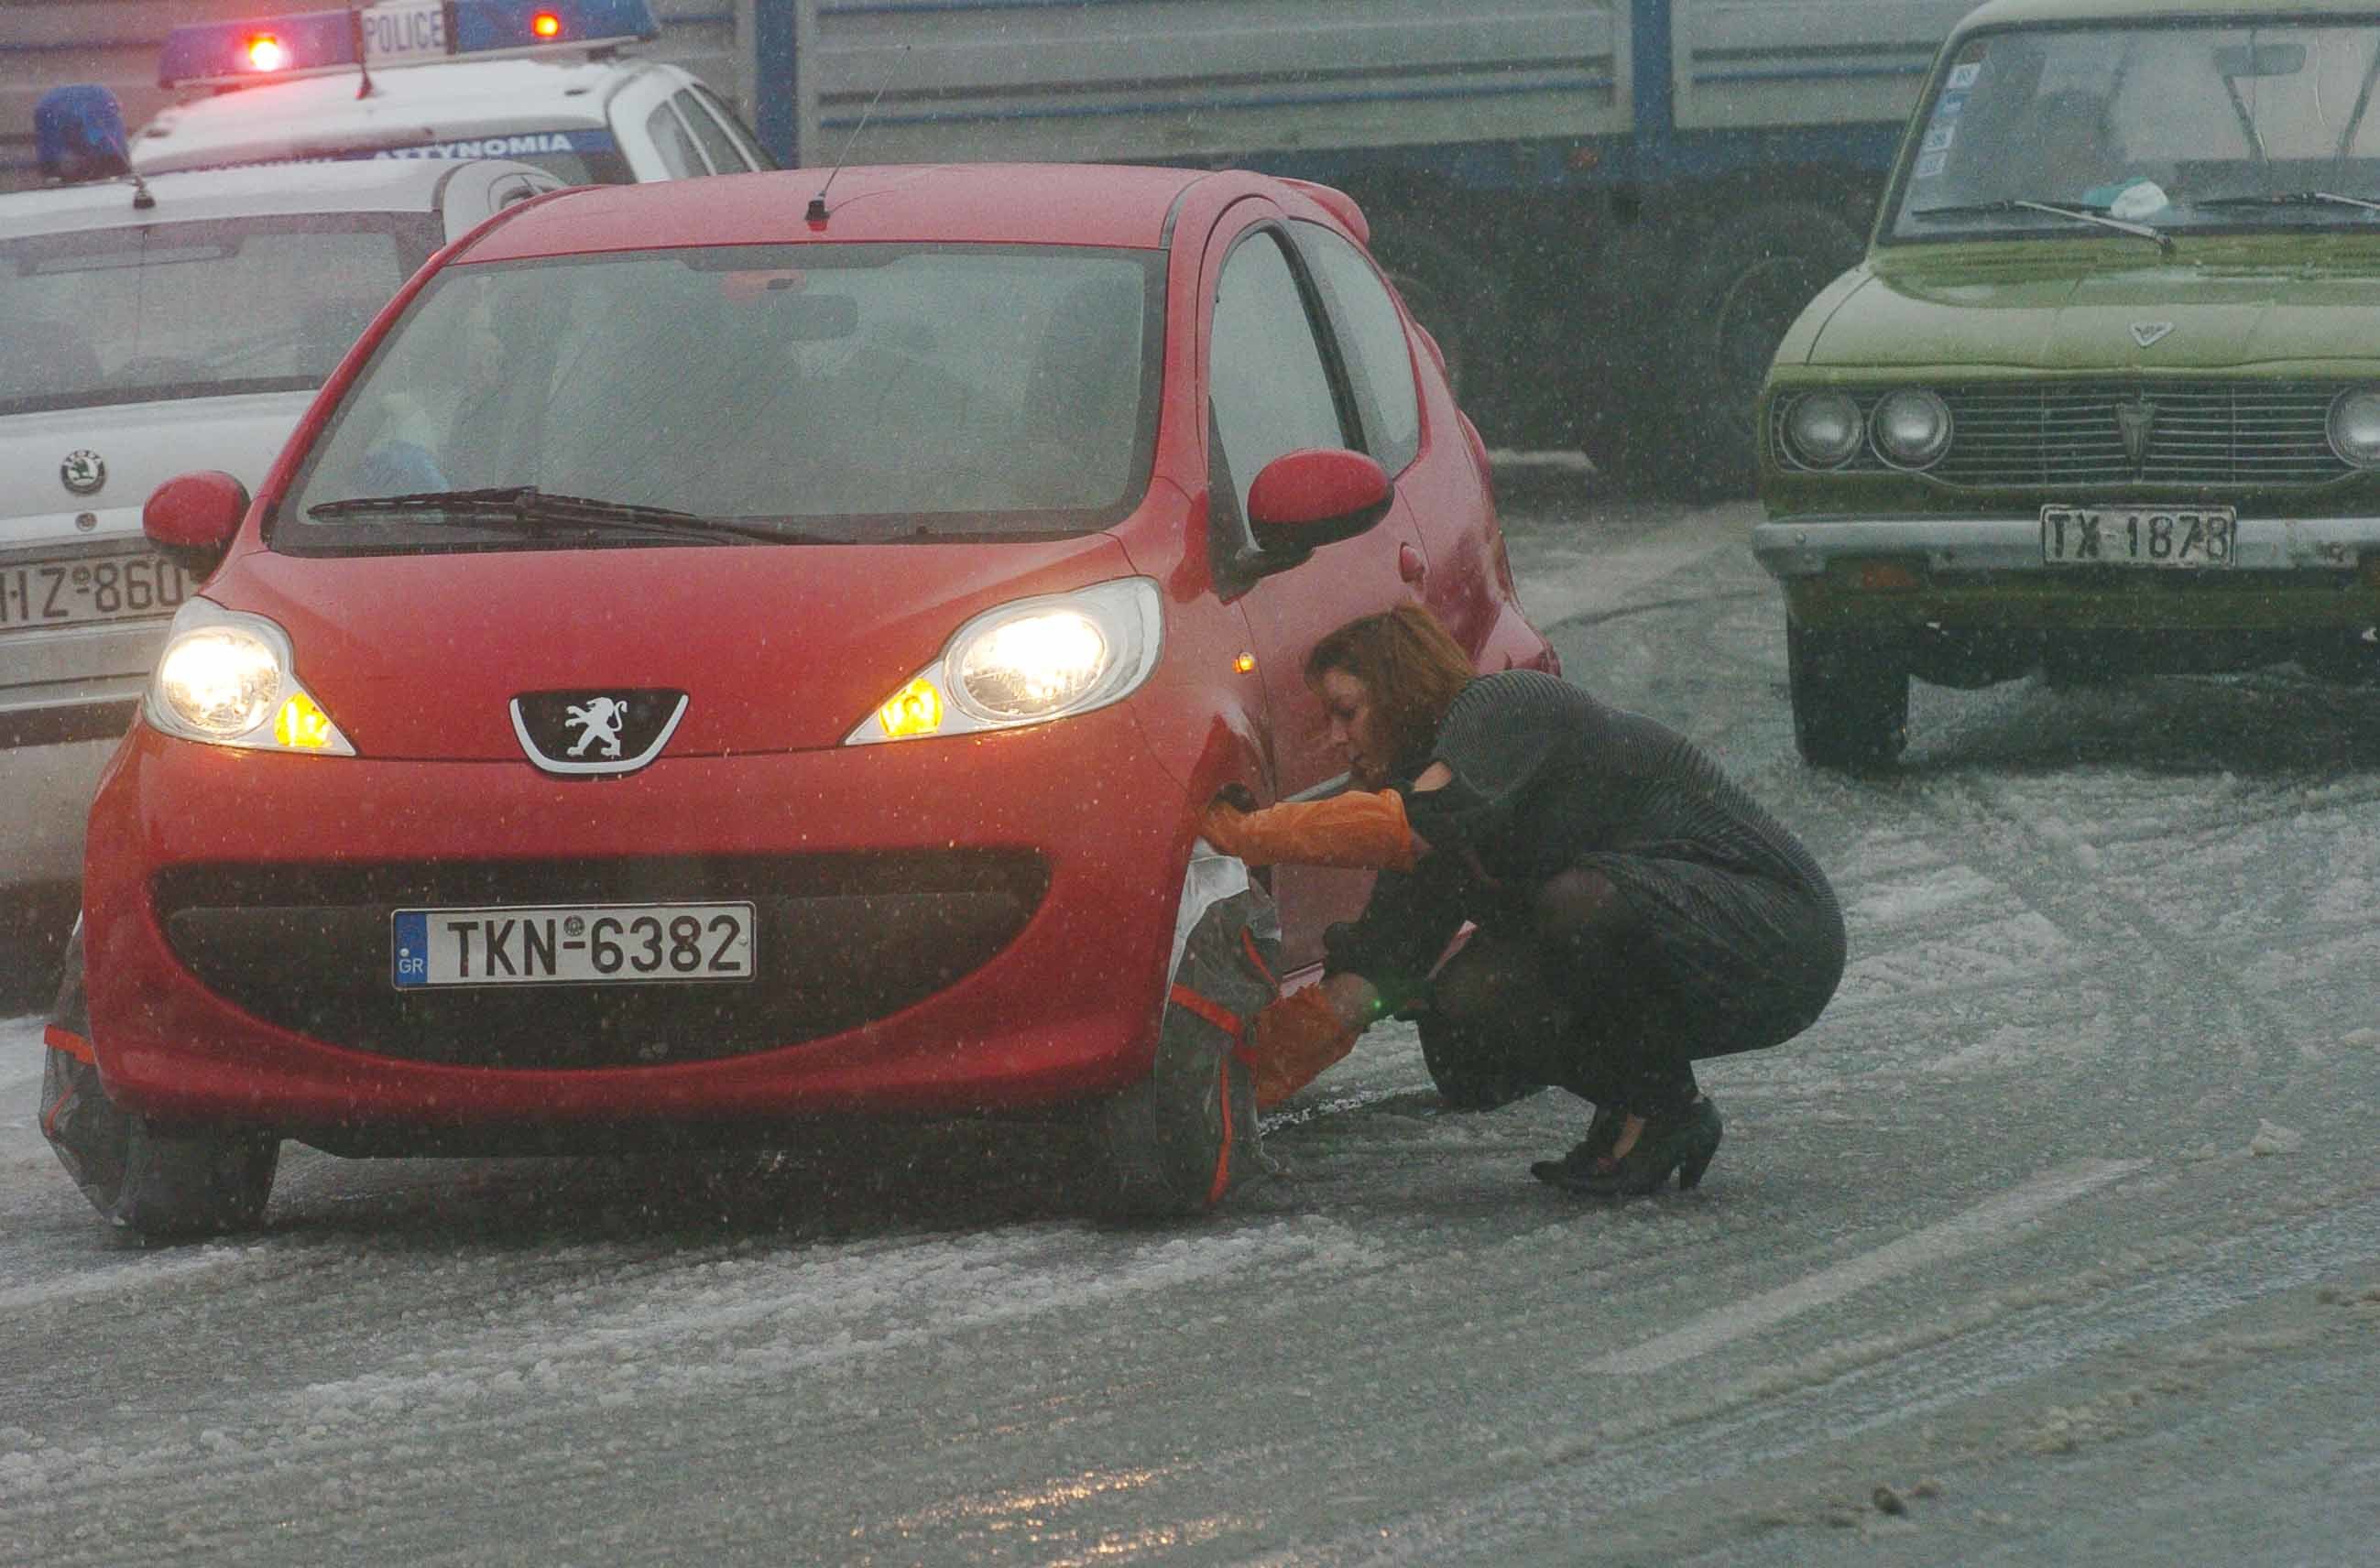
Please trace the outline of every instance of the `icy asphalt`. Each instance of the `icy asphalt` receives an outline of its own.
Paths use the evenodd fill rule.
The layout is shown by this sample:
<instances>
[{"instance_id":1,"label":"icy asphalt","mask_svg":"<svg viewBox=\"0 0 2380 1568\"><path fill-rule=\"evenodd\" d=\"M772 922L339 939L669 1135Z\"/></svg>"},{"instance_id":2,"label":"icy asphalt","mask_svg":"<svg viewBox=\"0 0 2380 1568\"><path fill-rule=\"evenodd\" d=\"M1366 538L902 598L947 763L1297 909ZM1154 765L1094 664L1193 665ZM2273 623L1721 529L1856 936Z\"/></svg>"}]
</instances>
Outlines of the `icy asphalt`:
<instances>
[{"instance_id":1,"label":"icy asphalt","mask_svg":"<svg viewBox=\"0 0 2380 1568\"><path fill-rule=\"evenodd\" d=\"M1597 1207L1540 1188L1524 1166L1577 1136L1582 1112L1551 1092L1490 1115L1440 1115L1405 1026L1384 1027L1269 1125L1283 1170L1204 1224L1111 1230L1069 1218L1029 1148L975 1129L759 1160L344 1163L291 1146L264 1236L143 1253L108 1239L37 1135L38 1019L0 1020L0 1563L816 1564L2372 1564L2380 1553L2380 693L2326 687L2292 673L1917 694L1909 766L1881 783L1810 773L1791 754L1777 597L1741 544L1749 511L1594 503L1562 474L1514 473L1505 504L1524 597L1581 684L1694 733L1813 844L1848 907L1853 961L1837 1004L1803 1040L1705 1071L1730 1125L1701 1193Z\"/></svg>"}]
</instances>

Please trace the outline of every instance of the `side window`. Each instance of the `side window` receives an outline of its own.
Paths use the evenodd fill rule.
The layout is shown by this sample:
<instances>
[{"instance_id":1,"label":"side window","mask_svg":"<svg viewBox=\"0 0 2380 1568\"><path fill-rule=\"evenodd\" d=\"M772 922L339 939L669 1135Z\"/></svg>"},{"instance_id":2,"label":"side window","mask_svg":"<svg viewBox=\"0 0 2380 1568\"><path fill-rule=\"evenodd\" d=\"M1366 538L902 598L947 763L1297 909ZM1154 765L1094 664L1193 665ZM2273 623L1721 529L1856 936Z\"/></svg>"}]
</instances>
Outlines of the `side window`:
<instances>
[{"instance_id":1,"label":"side window","mask_svg":"<svg viewBox=\"0 0 2380 1568\"><path fill-rule=\"evenodd\" d=\"M1376 271L1350 241L1320 224L1300 223L1296 230L1339 333L1366 438L1366 449L1391 476L1409 464L1418 452L1420 431L1419 405L1406 330L1398 308Z\"/></svg>"},{"instance_id":2,"label":"side window","mask_svg":"<svg viewBox=\"0 0 2380 1568\"><path fill-rule=\"evenodd\" d=\"M695 97L720 123L739 151L745 163L755 169L774 169L776 162L764 151L738 115L722 101L707 88L698 84L691 89Z\"/></svg>"},{"instance_id":3,"label":"side window","mask_svg":"<svg viewBox=\"0 0 2380 1568\"><path fill-rule=\"evenodd\" d=\"M696 177L709 172L686 128L668 104L664 103L655 109L647 120L645 129L672 178Z\"/></svg>"},{"instance_id":4,"label":"side window","mask_svg":"<svg viewBox=\"0 0 2380 1568\"><path fill-rule=\"evenodd\" d=\"M1241 243L1228 258L1219 282L1210 344L1209 386L1213 417L1239 506L1244 511L1254 478L1267 463L1287 452L1305 447L1340 448L1348 445L1332 385L1296 277L1277 236L1262 231Z\"/></svg>"},{"instance_id":5,"label":"side window","mask_svg":"<svg viewBox=\"0 0 2380 1568\"><path fill-rule=\"evenodd\" d=\"M699 139L713 172L722 174L745 172L751 166L711 114L690 90L681 90L671 101Z\"/></svg>"}]
</instances>

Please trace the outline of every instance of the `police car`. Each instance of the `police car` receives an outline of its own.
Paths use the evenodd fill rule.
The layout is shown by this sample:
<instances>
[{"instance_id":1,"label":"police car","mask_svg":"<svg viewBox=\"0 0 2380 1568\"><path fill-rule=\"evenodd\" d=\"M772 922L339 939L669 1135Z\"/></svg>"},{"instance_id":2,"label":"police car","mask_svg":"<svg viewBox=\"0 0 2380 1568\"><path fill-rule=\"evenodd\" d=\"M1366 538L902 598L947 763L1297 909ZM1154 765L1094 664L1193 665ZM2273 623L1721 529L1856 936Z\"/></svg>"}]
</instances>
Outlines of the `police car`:
<instances>
[{"instance_id":1,"label":"police car","mask_svg":"<svg viewBox=\"0 0 2380 1568\"><path fill-rule=\"evenodd\" d=\"M298 13L175 29L161 57L160 85L193 95L158 115L133 140L132 164L142 173L259 162L505 157L538 164L572 184L630 183L774 167L773 161L727 104L682 67L621 55L621 47L655 37L659 30L645 0L389 0L362 9Z\"/></svg>"},{"instance_id":2,"label":"police car","mask_svg":"<svg viewBox=\"0 0 2380 1568\"><path fill-rule=\"evenodd\" d=\"M13 907L41 886L71 886L80 875L84 814L100 766L127 725L170 617L193 586L188 573L143 544L140 509L158 482L193 465L222 468L255 486L332 369L385 302L433 252L504 208L564 184L548 171L520 163L483 160L446 163L331 164L122 177L0 196L0 799L8 802L0 892ZM45 171L107 166L105 146L58 146L58 124L42 124ZM112 162L122 169L120 115Z\"/></svg>"}]
</instances>

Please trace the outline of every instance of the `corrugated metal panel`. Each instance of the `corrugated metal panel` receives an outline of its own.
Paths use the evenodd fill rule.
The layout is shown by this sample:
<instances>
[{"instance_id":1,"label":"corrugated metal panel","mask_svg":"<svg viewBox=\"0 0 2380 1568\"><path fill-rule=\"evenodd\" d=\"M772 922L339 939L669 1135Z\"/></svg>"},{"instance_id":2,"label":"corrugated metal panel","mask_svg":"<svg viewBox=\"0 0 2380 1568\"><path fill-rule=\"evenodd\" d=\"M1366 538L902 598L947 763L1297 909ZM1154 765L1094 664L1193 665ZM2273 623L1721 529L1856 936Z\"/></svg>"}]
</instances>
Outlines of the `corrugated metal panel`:
<instances>
[{"instance_id":1,"label":"corrugated metal panel","mask_svg":"<svg viewBox=\"0 0 2380 1568\"><path fill-rule=\"evenodd\" d=\"M1739 130L1775 127L1907 121L1937 50L1974 0L1673 0L1675 124L1680 130Z\"/></svg>"},{"instance_id":2,"label":"corrugated metal panel","mask_svg":"<svg viewBox=\"0 0 2380 1568\"><path fill-rule=\"evenodd\" d=\"M817 62L805 155L839 148L873 99L865 141L853 154L870 163L935 160L1181 160L1266 151L1309 151L1615 134L1628 127L1622 0L1103 0L1099 5L971 7L929 0L818 0L810 58Z\"/></svg>"},{"instance_id":3,"label":"corrugated metal panel","mask_svg":"<svg viewBox=\"0 0 2380 1568\"><path fill-rule=\"evenodd\" d=\"M0 189L35 183L31 123L34 104L50 87L71 82L98 82L113 90L124 104L128 125L136 129L170 99L154 82L157 59L165 35L173 26L281 11L335 8L334 0L0 0ZM734 102L744 92L736 40L737 0L653 0L662 36L639 53L685 65Z\"/></svg>"}]
</instances>

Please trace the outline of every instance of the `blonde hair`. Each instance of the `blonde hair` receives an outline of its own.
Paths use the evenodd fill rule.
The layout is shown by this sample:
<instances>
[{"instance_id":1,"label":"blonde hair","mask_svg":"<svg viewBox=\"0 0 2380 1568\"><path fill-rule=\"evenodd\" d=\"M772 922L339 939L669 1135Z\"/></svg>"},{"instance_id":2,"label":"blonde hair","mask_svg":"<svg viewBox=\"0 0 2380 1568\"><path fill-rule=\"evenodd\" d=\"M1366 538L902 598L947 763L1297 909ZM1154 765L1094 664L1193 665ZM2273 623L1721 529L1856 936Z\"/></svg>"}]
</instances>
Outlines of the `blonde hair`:
<instances>
[{"instance_id":1,"label":"blonde hair","mask_svg":"<svg viewBox=\"0 0 2380 1568\"><path fill-rule=\"evenodd\" d=\"M1361 681L1374 705L1399 768L1416 767L1425 762L1449 706L1475 675L1468 655L1427 608L1409 602L1389 611L1361 616L1319 639L1305 660L1304 678L1312 685L1331 670L1342 670Z\"/></svg>"}]
</instances>

